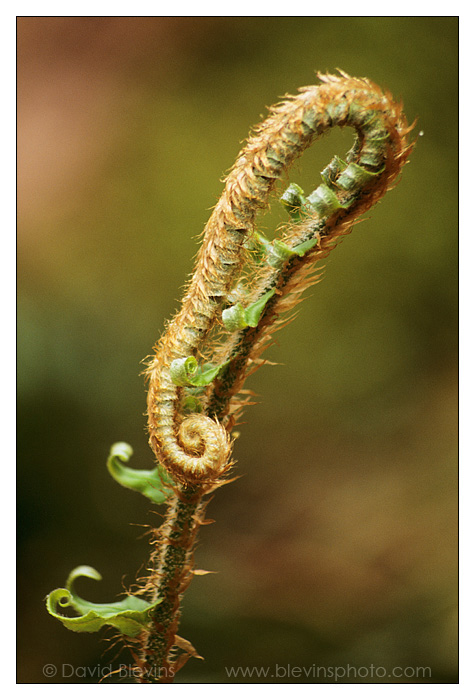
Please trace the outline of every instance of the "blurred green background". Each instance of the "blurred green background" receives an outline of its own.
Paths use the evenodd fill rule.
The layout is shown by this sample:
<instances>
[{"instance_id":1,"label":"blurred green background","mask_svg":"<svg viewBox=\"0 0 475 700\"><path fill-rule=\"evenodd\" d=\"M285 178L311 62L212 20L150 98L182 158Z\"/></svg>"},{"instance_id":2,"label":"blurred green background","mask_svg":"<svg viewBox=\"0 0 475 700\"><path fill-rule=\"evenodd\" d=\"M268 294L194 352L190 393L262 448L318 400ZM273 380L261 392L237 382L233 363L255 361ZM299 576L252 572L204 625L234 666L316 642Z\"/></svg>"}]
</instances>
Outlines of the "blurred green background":
<instances>
[{"instance_id":1,"label":"blurred green background","mask_svg":"<svg viewBox=\"0 0 475 700\"><path fill-rule=\"evenodd\" d=\"M309 292L296 321L281 331L266 356L282 365L263 367L246 386L259 393L259 403L247 411L235 449L239 480L217 492L207 514L217 522L201 531L196 565L219 573L195 579L185 597L181 635L191 640L206 661L191 660L178 677L179 682L229 682L225 667L371 667L431 667L431 678L385 677L385 682L457 682L457 186L458 22L452 17L265 17L257 18L31 17L18 19L18 682L98 683L96 667L130 661L101 635L74 635L45 613L43 598L78 564L89 564L103 573L103 582L80 581L80 594L96 601L113 600L147 560L148 546L143 524L160 524L142 496L123 490L111 480L104 465L111 443L124 439L134 447L133 467L152 467L145 429L145 389L141 364L176 308L203 228L248 129L281 97L315 81L314 72L341 70L370 78L404 101L407 116L423 133L399 184L328 258L324 280ZM289 177L309 191L320 183L319 172L336 152L343 156L353 139L345 130L327 137L305 154ZM260 228L270 233L281 212L274 205ZM42 673L44 664L56 664L59 673L50 679ZM310 682L304 677L284 677L272 682ZM351 682L372 682L362 675ZM250 682L240 674L233 682Z\"/></svg>"}]
</instances>

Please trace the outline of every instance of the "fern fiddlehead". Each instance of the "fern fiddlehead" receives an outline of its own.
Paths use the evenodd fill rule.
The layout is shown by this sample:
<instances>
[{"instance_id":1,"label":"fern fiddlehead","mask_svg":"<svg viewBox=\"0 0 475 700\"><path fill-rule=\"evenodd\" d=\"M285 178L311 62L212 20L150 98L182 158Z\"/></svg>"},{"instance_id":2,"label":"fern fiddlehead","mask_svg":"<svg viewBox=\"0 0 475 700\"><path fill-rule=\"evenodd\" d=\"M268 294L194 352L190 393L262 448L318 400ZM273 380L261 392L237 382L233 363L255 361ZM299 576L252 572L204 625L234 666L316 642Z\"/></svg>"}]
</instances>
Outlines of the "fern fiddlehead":
<instances>
[{"instance_id":1,"label":"fern fiddlehead","mask_svg":"<svg viewBox=\"0 0 475 700\"><path fill-rule=\"evenodd\" d=\"M324 259L364 212L374 205L394 183L413 148L406 138L410 130L400 104L367 79L354 79L344 74L319 76L319 85L304 88L270 110L270 116L254 130L225 180L225 188L205 228L195 269L179 312L168 325L146 368L149 441L158 463L154 470L132 470L125 466L132 449L124 443L114 444L107 464L111 474L120 484L141 492L157 505L166 501L169 507L162 526L151 530L152 552L146 577L138 584L136 593L113 605L90 604L78 597L70 586L80 574L95 578L100 575L86 566L72 572L65 589L58 589L48 596L47 609L71 629L95 630L106 624L115 626L135 646L133 676L141 683L168 683L191 656L198 656L191 644L177 635L182 595L196 572L193 567L194 547L199 527L205 523L206 497L228 480L231 463L230 431L249 399L242 393L245 380L257 367L274 331L288 321L288 313L299 302L302 292L319 279L314 266ZM322 184L306 198L299 185L291 184L280 198L291 218L272 241L255 232L256 217L298 156L320 136L334 127L352 127L357 137L345 160L336 156L322 172ZM80 615L75 622L58 614L57 605L71 604Z\"/></svg>"},{"instance_id":2,"label":"fern fiddlehead","mask_svg":"<svg viewBox=\"0 0 475 700\"><path fill-rule=\"evenodd\" d=\"M161 650L158 656L166 668L161 678L164 683L193 652L189 650L173 657L181 591L192 575L192 556L189 547L181 565L176 563L178 548L172 537L184 528L177 525L182 509L189 513L190 494L197 510L184 530L193 542L204 511L203 496L219 486L230 465L230 443L228 434L246 401L238 397L245 380L254 367L271 334L298 301L303 290L315 281L314 264L329 254L341 236L349 232L358 217L379 200L396 179L412 148L406 138L409 131L401 106L371 82L342 76L320 76L320 85L305 88L272 109L269 117L253 133L226 179L224 191L209 220L195 270L182 307L155 348L155 354L147 370L149 385L148 401L150 444L159 462L177 482L175 499L159 536L161 565L171 554L171 575L162 569L153 588L164 602L149 613L157 624L145 634L143 668L151 670L153 660L157 660L157 642ZM279 238L269 242L254 231L257 212L265 207L275 186L298 156L321 135L335 126L350 126L356 131L356 140L345 162L336 156L322 173L324 183L306 199L298 186L292 185L282 197L292 219ZM186 404L191 407L191 416L183 410ZM169 612L163 616L164 604Z\"/></svg>"},{"instance_id":3,"label":"fern fiddlehead","mask_svg":"<svg viewBox=\"0 0 475 700\"><path fill-rule=\"evenodd\" d=\"M194 274L179 313L171 322L159 343L148 369L149 386L148 403L150 442L159 462L179 481L200 483L212 480L226 471L230 450L227 432L213 417L224 418L228 404L242 383L242 375L251 356L256 356L256 341L273 318L289 307L288 293L292 290L294 302L299 288L304 287L305 269L329 253L338 238L349 230L356 219L382 196L398 174L410 151L405 137L409 130L400 106L369 81L342 76L320 76L321 85L306 88L272 109L270 117L259 126L239 155L225 182L225 188L204 231L204 237ZM183 418L180 407L185 390L174 381L170 371L174 362L206 356L205 341L213 327L220 323L220 315L249 255L246 249L253 236L256 214L266 206L275 186L298 156L320 136L335 126L350 126L356 131L356 141L345 163L336 157L324 172L326 181L308 198L306 216L285 231L284 246L270 243L266 262L253 266L259 282L242 294L248 304L274 289L276 295L269 299L264 323L249 331L238 329L215 354L215 366L227 365L209 392L207 412Z\"/></svg>"}]
</instances>

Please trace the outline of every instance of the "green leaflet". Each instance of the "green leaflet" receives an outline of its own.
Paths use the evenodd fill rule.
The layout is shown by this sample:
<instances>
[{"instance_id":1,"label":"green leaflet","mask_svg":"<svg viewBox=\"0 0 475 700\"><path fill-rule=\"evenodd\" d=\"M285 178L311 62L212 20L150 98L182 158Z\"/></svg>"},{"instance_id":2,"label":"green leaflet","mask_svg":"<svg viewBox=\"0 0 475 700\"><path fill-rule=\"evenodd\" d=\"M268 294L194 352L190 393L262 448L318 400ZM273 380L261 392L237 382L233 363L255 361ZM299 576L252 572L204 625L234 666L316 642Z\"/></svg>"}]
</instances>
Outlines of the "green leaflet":
<instances>
[{"instance_id":1,"label":"green leaflet","mask_svg":"<svg viewBox=\"0 0 475 700\"><path fill-rule=\"evenodd\" d=\"M336 185L342 189L349 191L360 189L370 182L384 171L384 166L378 172L371 172L355 163L350 163L342 173L341 173L336 181Z\"/></svg>"},{"instance_id":2,"label":"green leaflet","mask_svg":"<svg viewBox=\"0 0 475 700\"><path fill-rule=\"evenodd\" d=\"M270 299L275 293L275 289L271 289L260 297L257 301L250 305L245 309L245 315L246 321L248 326L253 327L257 327L258 323L267 303Z\"/></svg>"},{"instance_id":3,"label":"green leaflet","mask_svg":"<svg viewBox=\"0 0 475 700\"><path fill-rule=\"evenodd\" d=\"M296 253L286 244L279 240L270 241L263 235L259 233L255 233L255 237L261 248L266 254L267 262L274 267L279 268Z\"/></svg>"},{"instance_id":4,"label":"green leaflet","mask_svg":"<svg viewBox=\"0 0 475 700\"><path fill-rule=\"evenodd\" d=\"M183 387L203 387L208 385L216 378L219 373L229 362L229 361L217 366L207 363L200 367L195 357L190 356L185 358L180 358L173 361L170 366L170 375L175 385Z\"/></svg>"},{"instance_id":5,"label":"green leaflet","mask_svg":"<svg viewBox=\"0 0 475 700\"><path fill-rule=\"evenodd\" d=\"M307 241L302 242L302 243L295 246L291 249L293 254L297 254L300 258L307 252L312 249L316 245L317 245L319 241L316 237Z\"/></svg>"},{"instance_id":6,"label":"green leaflet","mask_svg":"<svg viewBox=\"0 0 475 700\"><path fill-rule=\"evenodd\" d=\"M343 206L333 190L326 184L321 184L317 189L308 196L307 201L321 217L329 217L343 208Z\"/></svg>"},{"instance_id":7,"label":"green leaflet","mask_svg":"<svg viewBox=\"0 0 475 700\"><path fill-rule=\"evenodd\" d=\"M336 190L356 193L370 183L384 171L384 165L376 172L372 172L354 162L347 162L335 155L330 163L321 173L324 182L306 198L301 187L295 183L291 184L281 197L281 201L293 220L297 222L303 219L310 214L317 212L322 218L326 219L351 205L353 201L347 199L343 204L338 198ZM258 239L261 246L267 253L270 264L277 266L294 254L302 255L306 250L299 252L297 247L292 249L278 241L270 242L258 234ZM388 134L377 125L374 131L374 136L371 140L373 150L378 150L378 142L386 140ZM373 164L373 154L368 144L366 156L369 166Z\"/></svg>"},{"instance_id":8,"label":"green leaflet","mask_svg":"<svg viewBox=\"0 0 475 700\"><path fill-rule=\"evenodd\" d=\"M342 165L348 165L336 156L328 167L321 173L325 183L321 185L306 198L304 192L300 186L295 183L291 183L280 199L293 220L297 222L316 212L323 218L329 217L344 207L339 200L336 194L331 188L333 182L341 171Z\"/></svg>"},{"instance_id":9,"label":"green leaflet","mask_svg":"<svg viewBox=\"0 0 475 700\"><path fill-rule=\"evenodd\" d=\"M290 215L293 220L298 221L309 212L308 204L302 188L297 183L291 183L281 196L280 200L286 210Z\"/></svg>"},{"instance_id":10,"label":"green leaflet","mask_svg":"<svg viewBox=\"0 0 475 700\"><path fill-rule=\"evenodd\" d=\"M340 158L339 156L334 156L330 163L327 165L321 173L322 178L325 184L330 187L333 187L337 178L342 171L347 167L348 163Z\"/></svg>"},{"instance_id":11,"label":"green leaflet","mask_svg":"<svg viewBox=\"0 0 475 700\"><path fill-rule=\"evenodd\" d=\"M222 313L222 320L225 327L228 331L233 331L245 329L249 325L246 318L246 310L239 301L232 306L223 310Z\"/></svg>"},{"instance_id":12,"label":"green leaflet","mask_svg":"<svg viewBox=\"0 0 475 700\"><path fill-rule=\"evenodd\" d=\"M82 576L101 581L101 576L94 568L87 566L79 566L70 573L65 588L56 589L49 594L46 599L46 606L49 613L62 622L67 629L78 632L95 632L106 625L114 626L122 633L131 637L137 636L150 621L150 612L160 603L161 599L153 603L149 603L143 599L130 595L117 602L104 604L91 603L80 598L74 591L74 582L78 577ZM80 617L67 617L57 612L58 606L64 607L71 606L78 613Z\"/></svg>"},{"instance_id":13,"label":"green leaflet","mask_svg":"<svg viewBox=\"0 0 475 700\"><path fill-rule=\"evenodd\" d=\"M132 447L124 442L119 442L112 445L107 462L107 467L111 475L118 483L127 488L137 491L141 493L154 503L160 504L166 501L173 493L173 483L169 475L159 466L151 470L140 470L132 469L124 465L124 462L128 462L133 453Z\"/></svg>"},{"instance_id":14,"label":"green leaflet","mask_svg":"<svg viewBox=\"0 0 475 700\"><path fill-rule=\"evenodd\" d=\"M227 309L223 310L222 315L223 324L227 330L231 331L240 330L249 327L255 328L258 324L267 303L271 297L276 293L273 289L265 293L255 302L244 308L240 302Z\"/></svg>"},{"instance_id":15,"label":"green leaflet","mask_svg":"<svg viewBox=\"0 0 475 700\"><path fill-rule=\"evenodd\" d=\"M301 257L318 243L318 238L314 238L292 247L279 240L269 241L262 235L256 232L255 236L262 248L266 250L269 264L275 267L279 267L288 260L295 255Z\"/></svg>"}]
</instances>

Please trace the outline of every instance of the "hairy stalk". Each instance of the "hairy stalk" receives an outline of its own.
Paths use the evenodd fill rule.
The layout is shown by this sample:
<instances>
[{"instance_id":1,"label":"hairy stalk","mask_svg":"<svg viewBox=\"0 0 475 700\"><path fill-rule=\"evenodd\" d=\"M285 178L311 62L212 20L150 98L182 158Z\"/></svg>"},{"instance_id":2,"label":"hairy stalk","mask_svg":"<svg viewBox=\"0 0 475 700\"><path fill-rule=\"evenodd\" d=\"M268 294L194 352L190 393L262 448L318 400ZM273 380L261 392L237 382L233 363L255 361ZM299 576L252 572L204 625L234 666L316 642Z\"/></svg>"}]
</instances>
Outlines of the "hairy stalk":
<instances>
[{"instance_id":1,"label":"hairy stalk","mask_svg":"<svg viewBox=\"0 0 475 700\"><path fill-rule=\"evenodd\" d=\"M196 487L179 487L169 505L168 517L161 528L153 533L155 550L151 564L151 571L147 586L153 602L158 599L162 600L151 614L151 623L141 636L141 652L139 662L141 683L164 682L172 682L179 667L184 664L190 655L197 656L191 645L177 636L181 598L193 575L193 549L197 531L201 523L205 505L202 499L203 490ZM181 648L182 653L176 655L172 652L173 647Z\"/></svg>"}]
</instances>

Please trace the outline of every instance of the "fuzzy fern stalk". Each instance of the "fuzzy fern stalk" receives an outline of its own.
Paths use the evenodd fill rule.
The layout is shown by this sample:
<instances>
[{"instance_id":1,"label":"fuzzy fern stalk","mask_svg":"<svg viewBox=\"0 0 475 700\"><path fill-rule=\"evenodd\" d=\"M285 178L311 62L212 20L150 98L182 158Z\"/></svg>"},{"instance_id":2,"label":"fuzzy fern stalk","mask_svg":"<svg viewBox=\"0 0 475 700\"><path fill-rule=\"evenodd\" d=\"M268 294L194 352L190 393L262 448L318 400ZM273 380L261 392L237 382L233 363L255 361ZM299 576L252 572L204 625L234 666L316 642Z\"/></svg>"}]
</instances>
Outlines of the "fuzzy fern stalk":
<instances>
[{"instance_id":1,"label":"fuzzy fern stalk","mask_svg":"<svg viewBox=\"0 0 475 700\"><path fill-rule=\"evenodd\" d=\"M130 676L142 683L170 682L190 657L199 657L191 644L178 635L182 595L196 573L193 556L198 530L204 522L208 495L232 479L231 431L253 394L242 387L247 377L264 362L262 352L270 344L271 334L289 320L289 313L299 301L303 291L318 280L317 265L352 228L356 221L392 187L413 146L407 140L409 129L401 105L369 80L340 75L319 75L319 85L304 88L271 109L269 117L254 130L225 181L225 187L206 227L194 272L179 311L156 346L147 367L149 442L158 463L154 470L135 470L126 466L133 450L123 442L113 446L107 463L111 475L125 487L140 491L155 504L167 504L163 525L151 530L152 551L145 580L138 581L135 592L109 605L90 604L77 596L73 583L78 576L101 577L95 570L81 566L71 574L65 588L54 591L47 598L48 611L75 631L94 631L108 624L118 629L131 649L134 660ZM264 208L294 161L320 136L334 127L353 127L356 139L345 161L336 155L322 173L322 184L308 196L294 183L280 196L289 220L270 241L255 230L256 215ZM58 607L70 605L79 615L74 618L60 614Z\"/></svg>"}]
</instances>

